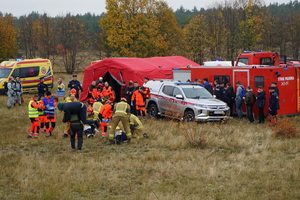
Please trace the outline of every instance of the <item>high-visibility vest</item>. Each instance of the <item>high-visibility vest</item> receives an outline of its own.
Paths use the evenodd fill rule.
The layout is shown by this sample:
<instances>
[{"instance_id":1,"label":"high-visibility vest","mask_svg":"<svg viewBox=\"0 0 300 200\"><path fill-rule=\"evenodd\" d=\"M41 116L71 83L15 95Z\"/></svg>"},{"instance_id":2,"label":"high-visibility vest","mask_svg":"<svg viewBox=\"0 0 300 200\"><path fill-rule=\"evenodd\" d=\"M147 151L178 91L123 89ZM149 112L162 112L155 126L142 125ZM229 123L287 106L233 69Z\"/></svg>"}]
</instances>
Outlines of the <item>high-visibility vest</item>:
<instances>
[{"instance_id":1,"label":"high-visibility vest","mask_svg":"<svg viewBox=\"0 0 300 200\"><path fill-rule=\"evenodd\" d=\"M55 102L53 101L55 101L54 97L50 97L50 101L48 103L48 99L45 97L41 100L43 100L46 107L45 112L46 115L53 115L54 117L55 113L54 111L55 107L53 106L55 106Z\"/></svg>"},{"instance_id":2,"label":"high-visibility vest","mask_svg":"<svg viewBox=\"0 0 300 200\"><path fill-rule=\"evenodd\" d=\"M125 102L120 102L116 104L115 109L115 113L122 113L127 114L127 112L126 112L130 107L128 106L130 105Z\"/></svg>"},{"instance_id":3,"label":"high-visibility vest","mask_svg":"<svg viewBox=\"0 0 300 200\"><path fill-rule=\"evenodd\" d=\"M30 100L29 105L28 103L29 118L37 118L39 116L38 109L37 108L33 108L31 105L34 101L35 100Z\"/></svg>"}]
</instances>

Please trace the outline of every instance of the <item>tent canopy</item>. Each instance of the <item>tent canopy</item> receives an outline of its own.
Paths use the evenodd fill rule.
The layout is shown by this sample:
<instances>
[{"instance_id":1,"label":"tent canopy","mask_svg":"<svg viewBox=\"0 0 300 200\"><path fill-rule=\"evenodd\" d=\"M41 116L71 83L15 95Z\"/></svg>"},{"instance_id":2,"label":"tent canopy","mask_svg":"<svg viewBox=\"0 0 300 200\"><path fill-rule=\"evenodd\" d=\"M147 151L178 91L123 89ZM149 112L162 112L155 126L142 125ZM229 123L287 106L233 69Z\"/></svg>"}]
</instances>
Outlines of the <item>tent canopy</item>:
<instances>
[{"instance_id":1,"label":"tent canopy","mask_svg":"<svg viewBox=\"0 0 300 200\"><path fill-rule=\"evenodd\" d=\"M181 56L171 56L169 57L163 57L141 58L108 58L95 63L89 66L85 69L83 83L83 93L80 99L81 101L85 101L87 97L88 89L92 81L97 80L101 77L104 77L104 81L111 81L109 80L105 80L106 75L109 73L110 77L116 82L120 85L124 79L127 83L131 80L134 81L138 81L140 85L143 84L144 77L148 77L150 80L157 79L173 79L172 70L175 68L185 68L190 65L191 66L199 66L199 64Z\"/></svg>"}]
</instances>

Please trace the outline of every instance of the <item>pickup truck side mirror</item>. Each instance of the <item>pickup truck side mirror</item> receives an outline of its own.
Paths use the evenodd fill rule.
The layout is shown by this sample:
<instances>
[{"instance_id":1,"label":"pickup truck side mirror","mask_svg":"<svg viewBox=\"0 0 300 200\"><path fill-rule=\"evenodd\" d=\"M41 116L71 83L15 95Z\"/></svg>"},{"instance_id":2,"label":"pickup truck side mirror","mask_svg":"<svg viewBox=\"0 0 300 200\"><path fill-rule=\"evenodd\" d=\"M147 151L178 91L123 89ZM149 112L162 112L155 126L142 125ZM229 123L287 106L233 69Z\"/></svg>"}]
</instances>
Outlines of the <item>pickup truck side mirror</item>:
<instances>
[{"instance_id":1,"label":"pickup truck side mirror","mask_svg":"<svg viewBox=\"0 0 300 200\"><path fill-rule=\"evenodd\" d=\"M179 99L183 99L183 96L180 94L178 94L174 96L176 97L174 98Z\"/></svg>"}]
</instances>

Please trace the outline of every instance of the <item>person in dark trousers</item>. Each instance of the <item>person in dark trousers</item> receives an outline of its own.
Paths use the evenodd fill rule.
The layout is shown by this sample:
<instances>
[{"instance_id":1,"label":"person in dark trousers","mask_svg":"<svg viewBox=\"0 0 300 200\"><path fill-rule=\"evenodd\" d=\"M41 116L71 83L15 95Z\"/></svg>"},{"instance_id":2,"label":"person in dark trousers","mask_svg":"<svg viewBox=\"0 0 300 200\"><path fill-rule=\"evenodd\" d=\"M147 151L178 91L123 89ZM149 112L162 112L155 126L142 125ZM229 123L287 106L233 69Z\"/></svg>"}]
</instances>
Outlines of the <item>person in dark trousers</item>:
<instances>
[{"instance_id":1,"label":"person in dark trousers","mask_svg":"<svg viewBox=\"0 0 300 200\"><path fill-rule=\"evenodd\" d=\"M218 82L218 86L216 87L215 92L216 98L226 103L230 102L229 101L228 96L227 98L226 92L224 88L224 82Z\"/></svg>"},{"instance_id":2,"label":"person in dark trousers","mask_svg":"<svg viewBox=\"0 0 300 200\"><path fill-rule=\"evenodd\" d=\"M126 87L127 89L126 81L122 81L122 85L120 91L120 98L121 98L125 97L126 99L125 93Z\"/></svg>"},{"instance_id":3,"label":"person in dark trousers","mask_svg":"<svg viewBox=\"0 0 300 200\"><path fill-rule=\"evenodd\" d=\"M258 88L258 92L256 97L257 101L256 107L260 108L259 109L259 122L257 123L264 123L265 117L264 113L264 109L266 101L266 92L264 91L262 86L259 86Z\"/></svg>"},{"instance_id":4,"label":"person in dark trousers","mask_svg":"<svg viewBox=\"0 0 300 200\"><path fill-rule=\"evenodd\" d=\"M71 89L69 90L74 89L77 91L77 92L75 96L78 100L79 98L79 89L82 93L83 91L83 90L80 83L77 79L77 75L73 75L73 80L70 81L68 85L68 87Z\"/></svg>"},{"instance_id":5,"label":"person in dark trousers","mask_svg":"<svg viewBox=\"0 0 300 200\"><path fill-rule=\"evenodd\" d=\"M236 92L236 96L235 100L236 106L236 110L238 115L238 119L242 119L243 115L242 107L243 99L243 95L244 87L245 86L241 85L240 81L237 81L236 84L237 87Z\"/></svg>"},{"instance_id":6,"label":"person in dark trousers","mask_svg":"<svg viewBox=\"0 0 300 200\"><path fill-rule=\"evenodd\" d=\"M69 123L70 123L70 127L69 131L70 137L71 148L74 150L76 149L75 145L76 133L77 135L78 142L77 144L77 148L78 150L82 150L83 140L83 127L84 127L82 123L79 119L77 114L72 114Z\"/></svg>"},{"instance_id":7,"label":"person in dark trousers","mask_svg":"<svg viewBox=\"0 0 300 200\"><path fill-rule=\"evenodd\" d=\"M40 80L40 84L39 82L37 86L38 90L38 95L40 98L45 96L45 94L48 90L48 86L45 84L44 83L44 77L41 77Z\"/></svg>"},{"instance_id":8,"label":"person in dark trousers","mask_svg":"<svg viewBox=\"0 0 300 200\"><path fill-rule=\"evenodd\" d=\"M125 90L126 99L129 105L132 105L130 104L134 102L131 101L133 93L135 90L135 88L132 81L130 81L127 88ZM136 115L136 110L135 105L133 106L131 106L131 113Z\"/></svg>"},{"instance_id":9,"label":"person in dark trousers","mask_svg":"<svg viewBox=\"0 0 300 200\"><path fill-rule=\"evenodd\" d=\"M232 87L230 83L227 83L226 85L227 87L225 91L226 94L228 99L228 105L230 108L230 116L233 116L233 107L235 100L235 96L236 96L234 92L233 85Z\"/></svg>"},{"instance_id":10,"label":"person in dark trousers","mask_svg":"<svg viewBox=\"0 0 300 200\"><path fill-rule=\"evenodd\" d=\"M254 121L253 109L253 105L255 104L256 99L255 94L254 94L252 89L251 86L247 86L247 92L245 96L245 102L247 109L247 116L249 121L247 122L249 123L253 123Z\"/></svg>"},{"instance_id":11,"label":"person in dark trousers","mask_svg":"<svg viewBox=\"0 0 300 200\"><path fill-rule=\"evenodd\" d=\"M268 88L270 93L269 106L268 113L268 117L272 117L274 121L272 122L277 123L277 111L279 107L279 104L278 95L276 91L276 87L270 87Z\"/></svg>"},{"instance_id":12,"label":"person in dark trousers","mask_svg":"<svg viewBox=\"0 0 300 200\"><path fill-rule=\"evenodd\" d=\"M79 119L80 120L84 123L82 124L95 124L98 126L97 124L99 124L97 120L87 120L86 116L87 110L87 109L86 105L80 102L71 102L67 103L58 103L57 106L58 110L63 111L64 111L64 113L63 122L65 123L70 121L72 113L73 114L77 114Z\"/></svg>"}]
</instances>

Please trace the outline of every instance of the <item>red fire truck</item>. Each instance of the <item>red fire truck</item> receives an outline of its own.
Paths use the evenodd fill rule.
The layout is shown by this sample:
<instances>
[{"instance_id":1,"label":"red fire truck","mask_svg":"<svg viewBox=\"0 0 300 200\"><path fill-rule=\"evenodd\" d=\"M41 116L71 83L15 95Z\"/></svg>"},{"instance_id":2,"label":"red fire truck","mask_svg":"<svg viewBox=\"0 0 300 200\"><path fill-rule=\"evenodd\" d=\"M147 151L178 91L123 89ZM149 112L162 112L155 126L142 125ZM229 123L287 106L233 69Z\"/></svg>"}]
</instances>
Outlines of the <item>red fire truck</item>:
<instances>
[{"instance_id":1,"label":"red fire truck","mask_svg":"<svg viewBox=\"0 0 300 200\"><path fill-rule=\"evenodd\" d=\"M245 88L249 85L252 86L254 93L257 94L257 87L262 86L267 93L266 98L267 98L265 110L267 112L270 93L269 95L268 87L270 87L272 82L276 82L280 93L279 97L280 109L278 112L279 115L294 115L300 113L300 82L299 78L300 68L300 63L294 60L294 64L288 64L288 62L281 62L284 64L280 64L280 54L276 52L247 52L239 55L236 61L232 62L233 66L189 66L186 68L174 69L173 74L174 81L184 77L182 81L198 79L208 78L210 83L214 86L214 80L223 81L225 84L230 83L236 89L235 81L240 81ZM255 104L254 109L255 114L257 114L258 110ZM237 66L239 65L234 63L239 63L241 62L246 65ZM242 111L246 112L245 107Z\"/></svg>"}]
</instances>

